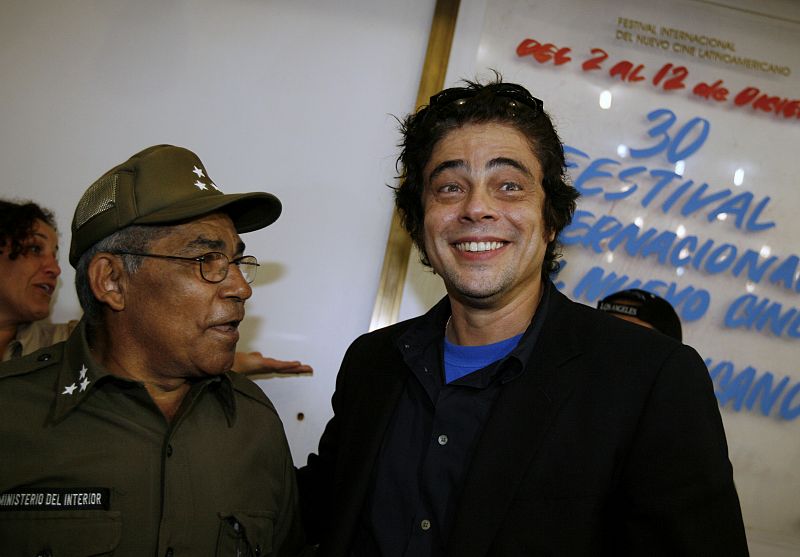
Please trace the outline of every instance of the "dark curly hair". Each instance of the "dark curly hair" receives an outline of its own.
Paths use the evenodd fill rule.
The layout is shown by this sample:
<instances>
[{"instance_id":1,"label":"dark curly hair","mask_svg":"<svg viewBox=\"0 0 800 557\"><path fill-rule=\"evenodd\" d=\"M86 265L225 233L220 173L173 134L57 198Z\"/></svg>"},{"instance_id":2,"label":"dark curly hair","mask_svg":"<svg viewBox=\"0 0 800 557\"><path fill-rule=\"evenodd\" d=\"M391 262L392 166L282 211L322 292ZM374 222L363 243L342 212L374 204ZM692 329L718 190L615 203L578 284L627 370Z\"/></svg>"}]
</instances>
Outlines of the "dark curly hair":
<instances>
[{"instance_id":1,"label":"dark curly hair","mask_svg":"<svg viewBox=\"0 0 800 557\"><path fill-rule=\"evenodd\" d=\"M31 201L19 203L0 199L0 254L5 253L7 249L9 259L14 260L20 255L24 255L26 248L25 242L33 233L34 226L37 220L43 221L56 230L55 218L53 213Z\"/></svg>"},{"instance_id":2,"label":"dark curly hair","mask_svg":"<svg viewBox=\"0 0 800 557\"><path fill-rule=\"evenodd\" d=\"M562 143L549 117L541 108L541 102L533 98L528 91L519 85L503 82L500 75L496 73L496 80L486 84L466 80L465 87L447 89L431 98L431 103L406 117L400 124L402 140L399 146L402 150L397 160L399 186L395 188L395 202L403 225L418 248L424 265L430 266L424 244L424 209L422 203L424 184L423 171L431 156L435 145L452 131L469 124L499 123L513 126L526 137L533 152L542 166L545 197L543 216L545 225L557 238L547 244L542 270L544 278L559 270L557 237L561 230L571 222L579 192L567 182L565 161Z\"/></svg>"}]
</instances>

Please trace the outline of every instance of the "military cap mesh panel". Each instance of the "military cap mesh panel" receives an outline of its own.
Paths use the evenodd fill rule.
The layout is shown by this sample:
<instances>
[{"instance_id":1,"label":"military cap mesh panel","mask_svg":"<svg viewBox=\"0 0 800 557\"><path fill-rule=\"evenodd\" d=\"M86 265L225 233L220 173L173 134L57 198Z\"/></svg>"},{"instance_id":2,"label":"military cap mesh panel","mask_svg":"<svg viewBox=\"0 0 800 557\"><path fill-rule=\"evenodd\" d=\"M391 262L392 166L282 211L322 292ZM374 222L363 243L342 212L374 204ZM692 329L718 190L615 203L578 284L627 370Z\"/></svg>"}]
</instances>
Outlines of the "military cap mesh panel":
<instances>
[{"instance_id":1,"label":"military cap mesh panel","mask_svg":"<svg viewBox=\"0 0 800 557\"><path fill-rule=\"evenodd\" d=\"M91 185L79 202L75 215L76 229L80 228L89 220L99 214L113 207L115 203L117 182L117 174L112 175L101 178Z\"/></svg>"}]
</instances>

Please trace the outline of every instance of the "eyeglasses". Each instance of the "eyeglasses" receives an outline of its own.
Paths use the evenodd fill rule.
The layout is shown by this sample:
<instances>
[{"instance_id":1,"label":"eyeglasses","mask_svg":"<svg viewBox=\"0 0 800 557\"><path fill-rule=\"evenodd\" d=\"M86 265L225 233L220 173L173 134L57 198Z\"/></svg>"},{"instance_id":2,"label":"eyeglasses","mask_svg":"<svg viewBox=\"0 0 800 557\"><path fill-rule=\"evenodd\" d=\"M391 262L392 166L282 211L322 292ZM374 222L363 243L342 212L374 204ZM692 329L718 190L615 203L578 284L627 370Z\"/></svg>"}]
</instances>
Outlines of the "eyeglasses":
<instances>
[{"instance_id":1,"label":"eyeglasses","mask_svg":"<svg viewBox=\"0 0 800 557\"><path fill-rule=\"evenodd\" d=\"M501 83L497 84L491 84L479 89L463 87L456 87L443 90L436 94L430 97L429 107L434 108L442 108L452 103L456 103L462 105L483 91L488 90L494 95L506 98L521 103L531 109L534 117L543 113L543 102L539 99L532 96L527 89L519 85L511 83Z\"/></svg>"},{"instance_id":2,"label":"eyeglasses","mask_svg":"<svg viewBox=\"0 0 800 557\"><path fill-rule=\"evenodd\" d=\"M146 253L140 253L124 251L113 251L117 255L124 255L188 261L200 262L200 270L202 278L211 283L218 283L224 280L228 273L229 266L232 264L237 266L248 284L254 282L259 264L255 256L242 256L231 260L224 254L220 252L210 252L197 257L186 257Z\"/></svg>"}]
</instances>

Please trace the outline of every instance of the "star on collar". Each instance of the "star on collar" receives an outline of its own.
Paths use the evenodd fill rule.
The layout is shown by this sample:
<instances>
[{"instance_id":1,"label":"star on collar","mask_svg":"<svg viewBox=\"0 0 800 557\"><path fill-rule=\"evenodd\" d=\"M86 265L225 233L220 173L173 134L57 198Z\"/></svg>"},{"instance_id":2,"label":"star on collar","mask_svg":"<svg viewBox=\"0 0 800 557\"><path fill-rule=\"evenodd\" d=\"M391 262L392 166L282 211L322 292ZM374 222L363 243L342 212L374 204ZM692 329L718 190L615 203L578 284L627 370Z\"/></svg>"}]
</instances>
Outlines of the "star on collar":
<instances>
[{"instance_id":1,"label":"star on collar","mask_svg":"<svg viewBox=\"0 0 800 557\"><path fill-rule=\"evenodd\" d=\"M84 362L78 372L79 378L71 384L66 386L61 394L72 396L75 392L77 388L79 392L85 392L91 382L91 381L87 376L88 369Z\"/></svg>"},{"instance_id":2,"label":"star on collar","mask_svg":"<svg viewBox=\"0 0 800 557\"><path fill-rule=\"evenodd\" d=\"M204 177L204 173L202 169L197 167L198 166L194 166L192 172L196 174L199 177L197 178L202 178Z\"/></svg>"},{"instance_id":3,"label":"star on collar","mask_svg":"<svg viewBox=\"0 0 800 557\"><path fill-rule=\"evenodd\" d=\"M207 188L206 184L200 181L200 180L196 180L194 184L198 189L202 190L206 190Z\"/></svg>"}]
</instances>

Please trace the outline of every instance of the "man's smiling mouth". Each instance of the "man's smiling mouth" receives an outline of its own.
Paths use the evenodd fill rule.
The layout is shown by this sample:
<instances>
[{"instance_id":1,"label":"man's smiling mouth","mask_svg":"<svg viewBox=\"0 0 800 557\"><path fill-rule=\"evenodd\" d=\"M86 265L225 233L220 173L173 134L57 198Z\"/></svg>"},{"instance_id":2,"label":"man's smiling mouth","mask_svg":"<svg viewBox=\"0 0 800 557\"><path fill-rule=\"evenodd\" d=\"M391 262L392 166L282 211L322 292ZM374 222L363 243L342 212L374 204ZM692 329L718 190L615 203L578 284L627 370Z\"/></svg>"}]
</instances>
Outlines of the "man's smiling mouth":
<instances>
[{"instance_id":1,"label":"man's smiling mouth","mask_svg":"<svg viewBox=\"0 0 800 557\"><path fill-rule=\"evenodd\" d=\"M454 244L459 251L472 252L483 252L497 250L504 246L508 242L489 241L491 242L462 242Z\"/></svg>"}]
</instances>

